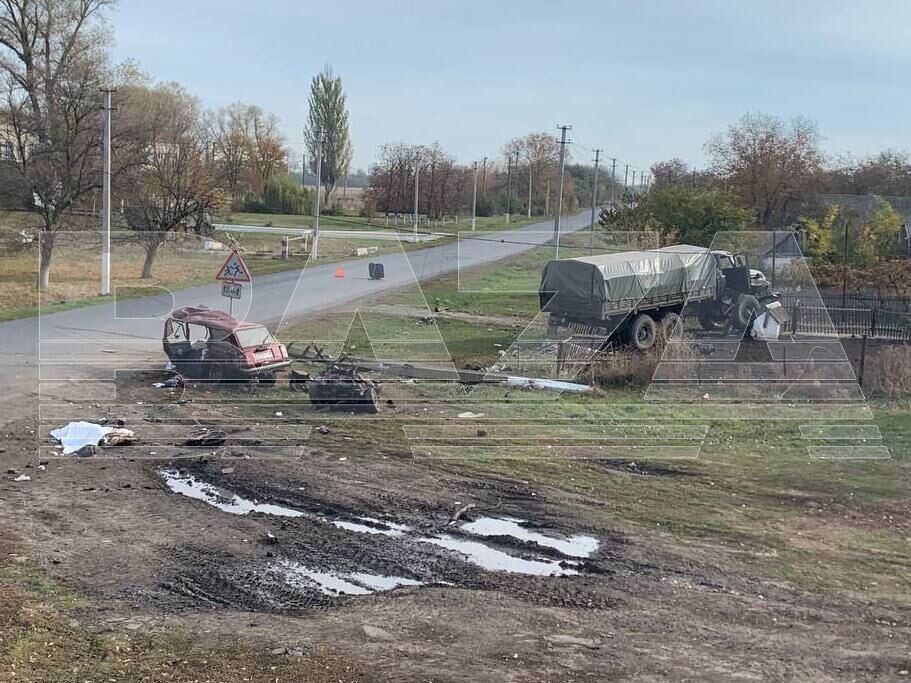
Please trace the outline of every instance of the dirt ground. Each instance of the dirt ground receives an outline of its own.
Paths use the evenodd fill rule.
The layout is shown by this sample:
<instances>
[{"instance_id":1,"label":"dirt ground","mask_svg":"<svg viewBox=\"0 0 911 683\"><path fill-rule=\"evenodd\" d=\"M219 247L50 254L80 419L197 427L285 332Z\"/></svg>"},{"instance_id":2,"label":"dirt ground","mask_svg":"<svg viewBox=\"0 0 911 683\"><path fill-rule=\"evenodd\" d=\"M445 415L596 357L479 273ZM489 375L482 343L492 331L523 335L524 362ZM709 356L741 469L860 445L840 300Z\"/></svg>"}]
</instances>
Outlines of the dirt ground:
<instances>
[{"instance_id":1,"label":"dirt ground","mask_svg":"<svg viewBox=\"0 0 911 683\"><path fill-rule=\"evenodd\" d=\"M302 403L275 408L266 396L225 389L220 405L201 389L190 389L180 405L170 391L152 388L153 374L122 378L116 407L96 403L84 418L122 420L141 440L135 445L103 452L113 458L52 457L54 449L24 407L6 406L3 425L6 475L0 481L0 517L4 534L2 582L16 598L0 604L3 621L0 680L524 681L687 680L904 680L911 668L908 555L889 555L891 584L868 593L832 585L815 588L758 570L761 550L709 535L699 541L605 511L616 505L596 492L516 475L483 473L461 461L417 458L402 435L401 422L420 417L425 407L385 407L383 418L327 416ZM600 477L630 491L654 481L706 481L710 474L697 465L615 462L598 467ZM50 646L23 645L23 633L34 630L33 610L51 610L66 629L95 644L62 661L41 658ZM486 551L547 565L557 577L486 569L427 539L484 544ZM398 587L355 595L320 591L312 581L294 581L289 566L346 576L398 577ZM521 520L538 541L505 534L477 537L463 526L486 517ZM322 425L292 447L277 449L265 436L271 423ZM185 435L199 424L229 426L226 445L198 448L180 446ZM911 519L906 505L888 508L891 538L908 547ZM547 545L546 538L597 538L597 549L586 558ZM820 505L814 512L813 525L844 525L844 507ZM135 663L98 645L131 638ZM171 491L165 473L174 481L200 483L196 498ZM808 505L798 491L775 503L790 511ZM872 509L857 505L855 527L877 522ZM175 653L160 638L183 637ZM71 601L47 600L48 593L78 596ZM47 641L70 642L50 628ZM240 505L260 506L248 514L234 514Z\"/></svg>"}]
</instances>

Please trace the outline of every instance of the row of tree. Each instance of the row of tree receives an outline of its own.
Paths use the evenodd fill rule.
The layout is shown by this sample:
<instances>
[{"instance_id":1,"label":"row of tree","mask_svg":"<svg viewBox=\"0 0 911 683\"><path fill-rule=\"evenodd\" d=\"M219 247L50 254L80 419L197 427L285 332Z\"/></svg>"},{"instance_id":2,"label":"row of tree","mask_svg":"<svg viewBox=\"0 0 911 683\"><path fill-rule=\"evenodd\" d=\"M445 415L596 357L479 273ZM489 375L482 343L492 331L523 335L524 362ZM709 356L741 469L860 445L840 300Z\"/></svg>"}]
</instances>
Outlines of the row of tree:
<instances>
[{"instance_id":1,"label":"row of tree","mask_svg":"<svg viewBox=\"0 0 911 683\"><path fill-rule=\"evenodd\" d=\"M417 183L418 213L437 220L449 216L470 214L475 201L477 216L487 216L509 212L514 214L541 215L553 212L559 175L559 141L551 134L540 132L513 139L505 145L502 159L487 159L469 164L459 163L436 142L428 146L402 143L392 143L381 146L377 159L370 169L367 198L367 212L396 214L413 213L415 205L415 187ZM580 204L576 189L577 182L581 181L591 187L590 168L568 163L564 180L563 209L572 211ZM475 177L477 177L477 192L475 198Z\"/></svg>"},{"instance_id":2,"label":"row of tree","mask_svg":"<svg viewBox=\"0 0 911 683\"><path fill-rule=\"evenodd\" d=\"M14 179L25 201L41 220L39 288L47 289L56 233L75 216L92 212L102 181L103 90L115 88L111 148L113 206L120 208L114 220L135 233L134 239L147 249L141 276L150 277L156 254L168 233L181 229L202 233L210 228L210 217L219 211L253 205L275 211L302 213L310 210L309 194L288 179L289 150L277 117L252 104L236 103L214 111L204 111L200 102L177 83L156 83L131 62L113 68L106 50L112 36L105 16L116 0L1 0L0 5L0 156L5 178ZM352 157L345 98L340 81L328 66L311 84L307 133L311 170L316 171L317 157L321 157L321 179L327 195L347 172Z\"/></svg>"},{"instance_id":3,"label":"row of tree","mask_svg":"<svg viewBox=\"0 0 911 683\"><path fill-rule=\"evenodd\" d=\"M762 228L796 228L806 237L805 246L820 266L840 259L861 268L896 257L902 218L888 202L878 198L872 211L862 213L839 205L836 198L820 201L825 195L850 194L911 195L911 158L906 154L887 152L858 162L842 159L827 161L819 146L820 137L816 124L800 117L790 121L759 113L746 115L722 133L711 137L705 146L709 167L699 172L677 158L652 164L652 184L647 195L628 196L625 202L601 211L601 225L620 230L657 230L665 243L680 241L708 245L717 231ZM840 237L838 249L834 248L836 237Z\"/></svg>"}]
</instances>

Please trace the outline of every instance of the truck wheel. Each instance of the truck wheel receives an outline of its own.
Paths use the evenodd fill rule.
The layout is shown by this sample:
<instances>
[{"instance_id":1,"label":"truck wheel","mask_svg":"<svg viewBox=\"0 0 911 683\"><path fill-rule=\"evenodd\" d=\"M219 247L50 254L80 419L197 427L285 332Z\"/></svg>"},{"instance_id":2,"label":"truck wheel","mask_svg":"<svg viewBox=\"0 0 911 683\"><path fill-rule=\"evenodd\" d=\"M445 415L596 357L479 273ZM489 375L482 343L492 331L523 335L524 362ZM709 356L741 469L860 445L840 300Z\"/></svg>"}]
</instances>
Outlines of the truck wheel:
<instances>
[{"instance_id":1,"label":"truck wheel","mask_svg":"<svg viewBox=\"0 0 911 683\"><path fill-rule=\"evenodd\" d=\"M755 296L748 294L743 294L738 297L735 313L735 321L740 329L745 330L760 313L763 307Z\"/></svg>"},{"instance_id":2,"label":"truck wheel","mask_svg":"<svg viewBox=\"0 0 911 683\"><path fill-rule=\"evenodd\" d=\"M661 333L664 339L667 340L671 339L677 327L680 317L677 313L669 312L662 317L660 321Z\"/></svg>"},{"instance_id":3,"label":"truck wheel","mask_svg":"<svg viewBox=\"0 0 911 683\"><path fill-rule=\"evenodd\" d=\"M275 386L277 379L277 375L273 372L266 372L268 373L263 373L258 376L257 379L258 384L268 387Z\"/></svg>"},{"instance_id":4,"label":"truck wheel","mask_svg":"<svg viewBox=\"0 0 911 683\"><path fill-rule=\"evenodd\" d=\"M639 314L633 321L630 326L629 333L630 342L637 351L646 351L653 347L655 343L657 335L657 326L653 318L646 314Z\"/></svg>"}]
</instances>

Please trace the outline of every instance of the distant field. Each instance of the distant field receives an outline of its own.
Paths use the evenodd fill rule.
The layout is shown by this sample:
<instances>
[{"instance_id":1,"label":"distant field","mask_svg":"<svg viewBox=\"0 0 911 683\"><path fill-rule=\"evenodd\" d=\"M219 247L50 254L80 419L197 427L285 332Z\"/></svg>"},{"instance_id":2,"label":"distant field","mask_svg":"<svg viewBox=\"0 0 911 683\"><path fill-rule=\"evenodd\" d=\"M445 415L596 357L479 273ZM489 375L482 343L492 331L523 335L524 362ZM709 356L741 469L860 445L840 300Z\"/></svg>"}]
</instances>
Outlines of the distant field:
<instances>
[{"instance_id":1,"label":"distant field","mask_svg":"<svg viewBox=\"0 0 911 683\"><path fill-rule=\"evenodd\" d=\"M144 253L140 246L128 241L129 232L117 231L121 238L115 240L112 262L112 283L120 296L141 295L149 287L167 287L174 290L213 282L214 273L223 258L220 252L203 252L196 236L188 235L162 247L152 278L145 280L139 278ZM40 311L47 312L97 303L100 278L100 234L95 216L78 217L59 233L51 270L51 288L40 297ZM0 291L0 321L31 316L39 313L39 298L36 286L38 271L38 242L22 247L18 245L20 231L37 232L41 221L33 212L0 212L0 270L3 274L4 286ZM281 248L281 236L258 233L221 233L217 231L212 238L229 246L240 246L254 275L261 275L304 267L308 257L298 242L292 242L292 258L286 261L278 258ZM358 247L376 247L378 255L400 249L395 241L364 238L352 239L333 239L327 235L321 239L320 264L351 258ZM221 223L283 227L310 227L312 217L297 215L236 213L216 219ZM339 217L323 216L320 227L330 230L385 230L385 220L375 218L371 224L364 218L349 216ZM507 227L503 216L478 218L478 231L500 230ZM455 238L443 237L431 243L402 244L406 251L441 244ZM454 231L470 229L470 221L462 220L439 228ZM410 231L411 225L393 225L392 220L388 230ZM512 220L508 227L518 227L528 222Z\"/></svg>"}]
</instances>

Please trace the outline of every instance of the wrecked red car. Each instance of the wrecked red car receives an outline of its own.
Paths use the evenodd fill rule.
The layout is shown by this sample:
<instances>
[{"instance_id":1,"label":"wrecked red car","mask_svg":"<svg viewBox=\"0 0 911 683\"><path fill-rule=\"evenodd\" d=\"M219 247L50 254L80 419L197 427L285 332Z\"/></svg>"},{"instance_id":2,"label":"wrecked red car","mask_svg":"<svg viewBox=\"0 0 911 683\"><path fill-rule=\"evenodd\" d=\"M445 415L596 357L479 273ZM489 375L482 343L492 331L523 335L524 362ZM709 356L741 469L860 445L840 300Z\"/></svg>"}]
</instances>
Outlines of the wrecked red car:
<instances>
[{"instance_id":1,"label":"wrecked red car","mask_svg":"<svg viewBox=\"0 0 911 683\"><path fill-rule=\"evenodd\" d=\"M267 383L274 383L276 371L286 368L290 363L286 347L275 339L266 327L261 325L237 320L226 313L204 307L184 307L174 311L165 322L163 341L164 351L179 373L188 377L207 378L216 382L234 379L255 379Z\"/></svg>"}]
</instances>

